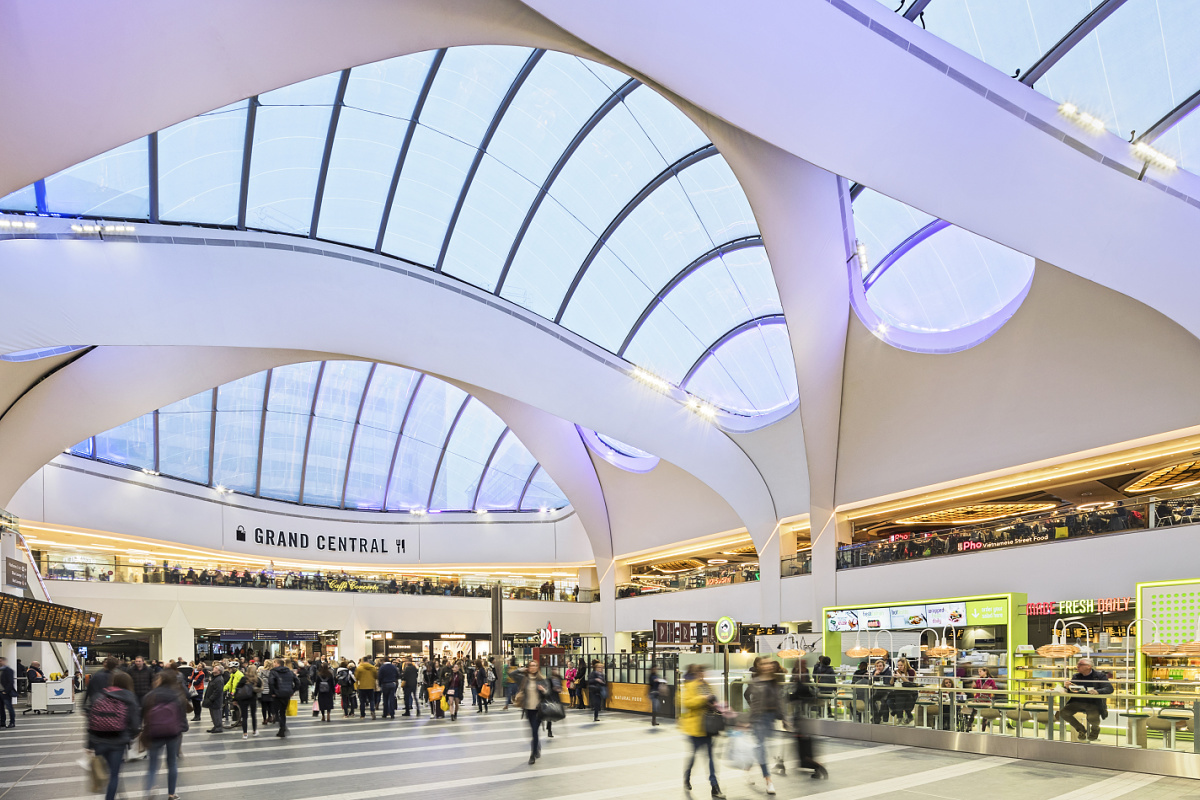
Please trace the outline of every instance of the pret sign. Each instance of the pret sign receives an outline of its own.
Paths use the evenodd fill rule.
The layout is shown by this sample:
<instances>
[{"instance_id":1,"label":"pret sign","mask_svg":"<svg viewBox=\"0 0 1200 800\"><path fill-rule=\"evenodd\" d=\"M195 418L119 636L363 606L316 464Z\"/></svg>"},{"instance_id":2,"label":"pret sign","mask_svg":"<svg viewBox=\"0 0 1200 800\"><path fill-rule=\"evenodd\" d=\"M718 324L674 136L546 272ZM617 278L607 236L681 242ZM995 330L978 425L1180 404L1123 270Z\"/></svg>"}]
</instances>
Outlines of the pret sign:
<instances>
[{"instance_id":1,"label":"pret sign","mask_svg":"<svg viewBox=\"0 0 1200 800\"><path fill-rule=\"evenodd\" d=\"M544 648L553 647L560 647L561 633L561 629L554 628L549 621L545 628L539 630L540 646Z\"/></svg>"}]
</instances>

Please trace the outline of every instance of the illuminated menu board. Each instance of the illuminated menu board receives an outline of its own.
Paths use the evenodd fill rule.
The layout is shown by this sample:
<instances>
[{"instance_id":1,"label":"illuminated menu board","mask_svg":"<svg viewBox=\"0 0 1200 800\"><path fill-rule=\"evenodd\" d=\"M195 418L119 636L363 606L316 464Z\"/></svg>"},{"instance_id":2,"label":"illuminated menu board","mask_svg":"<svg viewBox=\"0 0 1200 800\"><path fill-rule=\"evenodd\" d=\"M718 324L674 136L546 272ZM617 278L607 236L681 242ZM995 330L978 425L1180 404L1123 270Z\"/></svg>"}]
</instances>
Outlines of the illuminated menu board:
<instances>
[{"instance_id":1,"label":"illuminated menu board","mask_svg":"<svg viewBox=\"0 0 1200 800\"><path fill-rule=\"evenodd\" d=\"M99 613L8 595L0 595L0 638L39 641L66 642L78 645L91 644L102 617Z\"/></svg>"},{"instance_id":2,"label":"illuminated menu board","mask_svg":"<svg viewBox=\"0 0 1200 800\"><path fill-rule=\"evenodd\" d=\"M936 604L882 608L855 609L826 612L827 629L832 632L847 632L881 630L918 630L923 628L962 627L967 624L966 603L962 601ZM990 620L993 624L1001 620L997 619Z\"/></svg>"}]
</instances>

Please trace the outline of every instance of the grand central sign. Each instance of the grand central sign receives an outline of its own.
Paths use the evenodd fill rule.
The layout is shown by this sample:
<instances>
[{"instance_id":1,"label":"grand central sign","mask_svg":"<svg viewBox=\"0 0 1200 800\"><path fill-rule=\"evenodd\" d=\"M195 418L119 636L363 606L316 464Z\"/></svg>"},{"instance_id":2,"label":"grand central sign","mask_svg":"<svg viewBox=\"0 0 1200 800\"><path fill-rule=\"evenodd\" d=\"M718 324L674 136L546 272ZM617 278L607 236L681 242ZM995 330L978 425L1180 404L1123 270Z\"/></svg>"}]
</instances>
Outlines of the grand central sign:
<instances>
[{"instance_id":1,"label":"grand central sign","mask_svg":"<svg viewBox=\"0 0 1200 800\"><path fill-rule=\"evenodd\" d=\"M365 554L373 554L406 553L406 538L375 537L371 538L318 534L312 537L307 533L292 531L276 530L256 526L251 534L244 525L237 525L234 538L239 542L246 542L251 537L255 544L278 548L282 550L316 551Z\"/></svg>"}]
</instances>

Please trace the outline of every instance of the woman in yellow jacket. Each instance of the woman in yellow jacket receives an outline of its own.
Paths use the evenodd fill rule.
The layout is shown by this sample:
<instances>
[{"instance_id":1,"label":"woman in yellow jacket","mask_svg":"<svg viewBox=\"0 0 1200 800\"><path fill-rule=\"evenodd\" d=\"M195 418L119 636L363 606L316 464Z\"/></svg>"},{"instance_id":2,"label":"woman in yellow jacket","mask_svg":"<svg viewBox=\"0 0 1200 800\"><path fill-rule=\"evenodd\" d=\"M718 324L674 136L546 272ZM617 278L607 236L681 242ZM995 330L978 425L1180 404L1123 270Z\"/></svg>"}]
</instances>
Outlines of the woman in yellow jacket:
<instances>
[{"instance_id":1,"label":"woman in yellow jacket","mask_svg":"<svg viewBox=\"0 0 1200 800\"><path fill-rule=\"evenodd\" d=\"M711 688L704 679L705 667L701 665L692 665L687 668L681 693L682 710L679 722L680 729L688 737L690 745L688 757L686 762L684 788L689 791L692 789L690 778L697 751L702 747L706 747L709 763L711 794L713 798L724 798L717 781L713 751L713 735L706 732L705 725L705 716L713 707L716 698Z\"/></svg>"}]
</instances>

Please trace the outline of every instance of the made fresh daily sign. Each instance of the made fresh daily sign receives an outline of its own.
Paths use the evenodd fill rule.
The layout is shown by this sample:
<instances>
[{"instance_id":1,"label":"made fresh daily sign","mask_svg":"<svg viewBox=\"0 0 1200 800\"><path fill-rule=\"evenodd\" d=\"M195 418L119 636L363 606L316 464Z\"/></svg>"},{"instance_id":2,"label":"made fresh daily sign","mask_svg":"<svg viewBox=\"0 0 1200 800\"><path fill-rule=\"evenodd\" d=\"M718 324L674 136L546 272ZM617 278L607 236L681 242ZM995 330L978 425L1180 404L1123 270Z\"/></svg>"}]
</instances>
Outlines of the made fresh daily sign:
<instances>
[{"instance_id":1,"label":"made fresh daily sign","mask_svg":"<svg viewBox=\"0 0 1200 800\"><path fill-rule=\"evenodd\" d=\"M1026 607L1027 616L1062 615L1080 615L1100 613L1115 613L1131 611L1136 605L1133 597L1111 597L1107 598L1068 600L1028 603Z\"/></svg>"}]
</instances>

